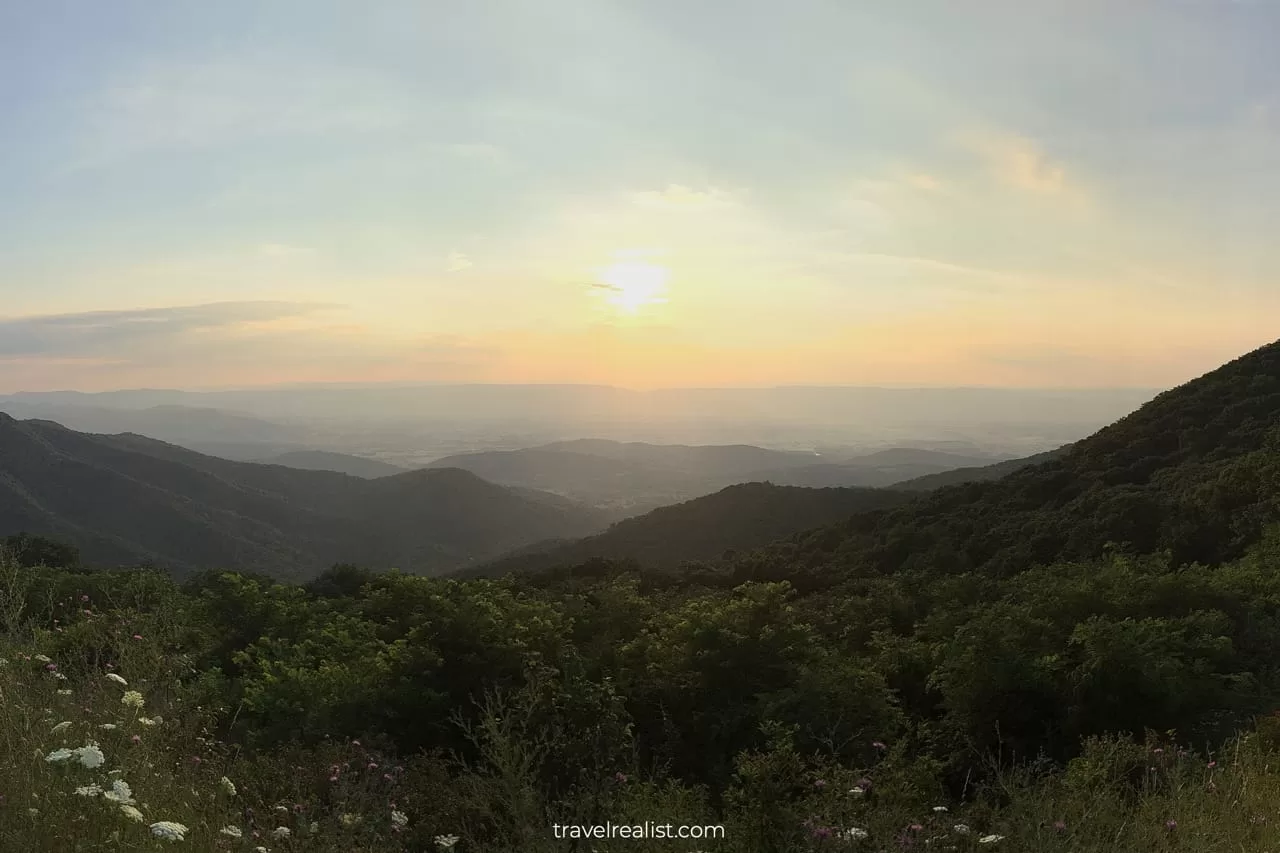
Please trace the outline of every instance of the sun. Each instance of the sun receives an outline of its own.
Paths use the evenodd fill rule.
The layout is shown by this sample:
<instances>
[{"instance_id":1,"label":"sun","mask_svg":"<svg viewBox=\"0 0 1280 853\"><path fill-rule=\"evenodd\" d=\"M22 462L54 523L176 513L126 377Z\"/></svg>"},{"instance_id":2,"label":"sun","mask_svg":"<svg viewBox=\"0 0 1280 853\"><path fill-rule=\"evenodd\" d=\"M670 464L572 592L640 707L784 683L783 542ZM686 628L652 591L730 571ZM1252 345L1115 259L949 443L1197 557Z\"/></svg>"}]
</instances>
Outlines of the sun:
<instances>
[{"instance_id":1,"label":"sun","mask_svg":"<svg viewBox=\"0 0 1280 853\"><path fill-rule=\"evenodd\" d=\"M600 271L597 286L606 292L605 301L622 312L634 314L644 306L666 302L666 284L671 272L665 267L640 261L620 261Z\"/></svg>"}]
</instances>

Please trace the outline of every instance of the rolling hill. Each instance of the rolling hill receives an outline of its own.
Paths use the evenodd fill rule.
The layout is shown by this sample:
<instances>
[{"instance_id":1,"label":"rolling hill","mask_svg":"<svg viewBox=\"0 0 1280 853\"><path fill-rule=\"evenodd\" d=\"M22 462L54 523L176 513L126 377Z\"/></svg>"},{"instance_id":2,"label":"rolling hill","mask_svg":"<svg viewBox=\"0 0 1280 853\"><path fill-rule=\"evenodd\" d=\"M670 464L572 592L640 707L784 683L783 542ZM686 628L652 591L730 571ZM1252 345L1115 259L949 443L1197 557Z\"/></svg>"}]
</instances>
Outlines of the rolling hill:
<instances>
[{"instance_id":1,"label":"rolling hill","mask_svg":"<svg viewBox=\"0 0 1280 853\"><path fill-rule=\"evenodd\" d=\"M996 480L1023 468L1060 458L1068 452L1071 445L1065 446L1026 457L1011 459L983 466L957 468L937 473L928 474L888 485L891 489L911 491L929 491L946 486L970 482Z\"/></svg>"},{"instance_id":2,"label":"rolling hill","mask_svg":"<svg viewBox=\"0 0 1280 853\"><path fill-rule=\"evenodd\" d=\"M908 493L863 489L810 489L757 482L731 486L715 493L618 522L604 532L575 541L536 544L471 570L467 574L492 576L580 563L593 558L632 559L650 567L669 568L686 561L719 559L729 551L747 550L862 512L896 506L912 498Z\"/></svg>"},{"instance_id":3,"label":"rolling hill","mask_svg":"<svg viewBox=\"0 0 1280 853\"><path fill-rule=\"evenodd\" d=\"M255 460L264 464L272 464L304 470L332 471L369 479L403 473L408 469L378 460L348 454L326 451L312 450L308 451L294 451Z\"/></svg>"},{"instance_id":4,"label":"rolling hill","mask_svg":"<svg viewBox=\"0 0 1280 853\"><path fill-rule=\"evenodd\" d=\"M806 577L837 585L843 578L890 574L927 578L973 572L999 577L1050 562L1093 558L1112 545L1137 553L1166 552L1174 565L1221 563L1243 554L1280 516L1280 346L1277 342L1245 355L1199 378L1164 393L1131 414L1071 446L1057 458L1013 471L1000 479L946 486L892 510L853 517L844 522L771 547L737 570L756 576Z\"/></svg>"},{"instance_id":5,"label":"rolling hill","mask_svg":"<svg viewBox=\"0 0 1280 853\"><path fill-rule=\"evenodd\" d=\"M20 421L0 414L0 534L25 531L59 538L80 547L86 563L104 565L151 562L182 574L209 567L250 569L287 577L306 577L339 560L434 574L547 538L584 536L606 526L606 515L555 496L515 492L456 469L408 472L371 481L337 473L228 461L136 435L109 436L80 433L48 421Z\"/></svg>"},{"instance_id":6,"label":"rolling hill","mask_svg":"<svg viewBox=\"0 0 1280 853\"><path fill-rule=\"evenodd\" d=\"M782 451L746 445L664 445L583 438L512 451L489 451L449 456L432 462L428 467L459 467L498 484L551 491L597 507L632 515L715 492L730 485L757 482L816 488L835 487L884 487L912 477L991 462L991 458L911 448L896 448L830 462L810 451Z\"/></svg>"}]
</instances>

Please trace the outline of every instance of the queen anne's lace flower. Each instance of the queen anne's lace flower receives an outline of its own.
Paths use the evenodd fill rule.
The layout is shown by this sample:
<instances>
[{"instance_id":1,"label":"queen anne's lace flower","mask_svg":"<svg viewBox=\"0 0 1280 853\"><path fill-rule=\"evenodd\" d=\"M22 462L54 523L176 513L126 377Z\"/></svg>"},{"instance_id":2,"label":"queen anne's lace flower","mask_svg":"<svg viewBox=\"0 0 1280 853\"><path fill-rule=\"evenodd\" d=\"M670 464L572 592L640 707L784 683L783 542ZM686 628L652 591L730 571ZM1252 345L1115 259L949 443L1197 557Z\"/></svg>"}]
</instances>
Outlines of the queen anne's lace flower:
<instances>
[{"instance_id":1,"label":"queen anne's lace flower","mask_svg":"<svg viewBox=\"0 0 1280 853\"><path fill-rule=\"evenodd\" d=\"M145 700L142 694L135 690L129 690L123 694L121 702L126 706L139 710L143 708L145 704Z\"/></svg>"},{"instance_id":2,"label":"queen anne's lace flower","mask_svg":"<svg viewBox=\"0 0 1280 853\"><path fill-rule=\"evenodd\" d=\"M139 822L144 822L145 818L143 814L139 809L132 805L125 804L120 807L123 814L130 819Z\"/></svg>"},{"instance_id":3,"label":"queen anne's lace flower","mask_svg":"<svg viewBox=\"0 0 1280 853\"><path fill-rule=\"evenodd\" d=\"M49 753L45 758L46 761L52 763L58 763L69 760L74 757L76 753L72 750L67 748L60 748Z\"/></svg>"},{"instance_id":4,"label":"queen anne's lace flower","mask_svg":"<svg viewBox=\"0 0 1280 853\"><path fill-rule=\"evenodd\" d=\"M455 846L459 840L459 837L455 835L439 835L434 838L435 844L442 849L449 850Z\"/></svg>"},{"instance_id":5,"label":"queen anne's lace flower","mask_svg":"<svg viewBox=\"0 0 1280 853\"><path fill-rule=\"evenodd\" d=\"M408 822L407 815L400 811L392 809L390 816L390 819L393 827L402 828L406 826Z\"/></svg>"},{"instance_id":6,"label":"queen anne's lace flower","mask_svg":"<svg viewBox=\"0 0 1280 853\"><path fill-rule=\"evenodd\" d=\"M173 841L181 841L185 840L185 834L190 830L184 825L170 821L159 821L150 825L150 830L153 836L166 840Z\"/></svg>"},{"instance_id":7,"label":"queen anne's lace flower","mask_svg":"<svg viewBox=\"0 0 1280 853\"><path fill-rule=\"evenodd\" d=\"M104 677L123 686L127 686L128 682L121 676L115 673L109 673Z\"/></svg>"},{"instance_id":8,"label":"queen anne's lace flower","mask_svg":"<svg viewBox=\"0 0 1280 853\"><path fill-rule=\"evenodd\" d=\"M237 793L237 789L234 783L228 777L224 776L220 780L220 785L224 791L228 796L235 797Z\"/></svg>"},{"instance_id":9,"label":"queen anne's lace flower","mask_svg":"<svg viewBox=\"0 0 1280 853\"><path fill-rule=\"evenodd\" d=\"M51 728L51 733L57 733L64 730L68 728L72 725L71 721L62 721Z\"/></svg>"},{"instance_id":10,"label":"queen anne's lace flower","mask_svg":"<svg viewBox=\"0 0 1280 853\"><path fill-rule=\"evenodd\" d=\"M42 663L51 663L51 658L43 654L37 654L33 656L33 659Z\"/></svg>"},{"instance_id":11,"label":"queen anne's lace flower","mask_svg":"<svg viewBox=\"0 0 1280 853\"><path fill-rule=\"evenodd\" d=\"M118 726L113 723L103 723L98 726L99 729L108 731L115 730Z\"/></svg>"},{"instance_id":12,"label":"queen anne's lace flower","mask_svg":"<svg viewBox=\"0 0 1280 853\"><path fill-rule=\"evenodd\" d=\"M105 799L122 804L133 804L135 801L132 794L131 788L127 782L122 779L116 779L113 783L111 789L103 793Z\"/></svg>"},{"instance_id":13,"label":"queen anne's lace flower","mask_svg":"<svg viewBox=\"0 0 1280 853\"><path fill-rule=\"evenodd\" d=\"M92 785L78 787L75 791L76 795L91 797L97 796L103 794L103 790L98 784L90 784Z\"/></svg>"},{"instance_id":14,"label":"queen anne's lace flower","mask_svg":"<svg viewBox=\"0 0 1280 853\"><path fill-rule=\"evenodd\" d=\"M1006 836L995 834L989 834L978 839L978 843L983 844L991 844L996 843L1004 839Z\"/></svg>"},{"instance_id":15,"label":"queen anne's lace flower","mask_svg":"<svg viewBox=\"0 0 1280 853\"><path fill-rule=\"evenodd\" d=\"M276 840L281 840L289 838L292 833L288 826L277 826L271 833L271 837Z\"/></svg>"},{"instance_id":16,"label":"queen anne's lace flower","mask_svg":"<svg viewBox=\"0 0 1280 853\"><path fill-rule=\"evenodd\" d=\"M243 832L237 827L232 825L228 825L219 830L220 834L229 837L238 839L243 837Z\"/></svg>"},{"instance_id":17,"label":"queen anne's lace flower","mask_svg":"<svg viewBox=\"0 0 1280 853\"><path fill-rule=\"evenodd\" d=\"M89 769L95 769L101 766L105 761L105 756L101 750L95 742L91 742L86 745L78 748L74 751L76 757L82 766Z\"/></svg>"}]
</instances>

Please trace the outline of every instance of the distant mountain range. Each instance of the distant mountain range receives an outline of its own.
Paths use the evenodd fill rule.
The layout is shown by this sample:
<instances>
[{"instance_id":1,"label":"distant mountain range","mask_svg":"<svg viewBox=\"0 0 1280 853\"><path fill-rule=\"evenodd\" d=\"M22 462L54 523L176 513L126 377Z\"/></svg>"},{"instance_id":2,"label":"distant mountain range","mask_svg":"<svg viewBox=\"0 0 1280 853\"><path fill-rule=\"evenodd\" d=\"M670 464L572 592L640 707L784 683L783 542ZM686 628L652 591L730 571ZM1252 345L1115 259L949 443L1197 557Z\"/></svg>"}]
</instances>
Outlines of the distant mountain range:
<instances>
[{"instance_id":1,"label":"distant mountain range","mask_svg":"<svg viewBox=\"0 0 1280 853\"><path fill-rule=\"evenodd\" d=\"M850 488L814 489L758 483L731 486L713 494L620 521L604 532L575 541L535 543L497 560L463 571L469 576L490 576L578 564L593 558L634 559L649 567L670 568L687 561L717 559L733 551L746 551L803 531L840 521L858 513L901 505L913 498L912 493Z\"/></svg>"},{"instance_id":2,"label":"distant mountain range","mask_svg":"<svg viewBox=\"0 0 1280 853\"><path fill-rule=\"evenodd\" d=\"M965 467L917 477L901 482L891 484L889 488L908 491L929 491L948 486L964 483L996 480L1029 466L1035 465L1061 458L1070 451L1072 445L1065 446L1027 457L1011 459L992 464L976 467Z\"/></svg>"},{"instance_id":3,"label":"distant mountain range","mask_svg":"<svg viewBox=\"0 0 1280 853\"><path fill-rule=\"evenodd\" d=\"M284 577L306 577L337 561L431 573L457 568L539 540L585 536L607 526L607 514L554 495L504 488L457 469L418 470L371 480L338 473L228 461L141 436L84 434L49 421L20 421L0 413L0 534L24 531L50 536L79 546L87 563L105 565L151 562L182 574L205 568L253 569Z\"/></svg>"},{"instance_id":4,"label":"distant mountain range","mask_svg":"<svg viewBox=\"0 0 1280 853\"><path fill-rule=\"evenodd\" d=\"M781 451L746 445L710 446L662 445L588 439L553 443L523 450L482 452L450 456L431 462L428 468L456 466L493 482L554 492L594 506L634 514L705 495L734 484L756 482L812 487L882 487L915 477L963 467L981 466L1002 459L911 448L896 448L831 461L813 452Z\"/></svg>"},{"instance_id":5,"label":"distant mountain range","mask_svg":"<svg viewBox=\"0 0 1280 853\"><path fill-rule=\"evenodd\" d=\"M408 469L378 460L336 452L310 450L308 451L294 451L252 460L267 464L275 464L298 469L311 470L332 471L369 479L403 473Z\"/></svg>"}]
</instances>

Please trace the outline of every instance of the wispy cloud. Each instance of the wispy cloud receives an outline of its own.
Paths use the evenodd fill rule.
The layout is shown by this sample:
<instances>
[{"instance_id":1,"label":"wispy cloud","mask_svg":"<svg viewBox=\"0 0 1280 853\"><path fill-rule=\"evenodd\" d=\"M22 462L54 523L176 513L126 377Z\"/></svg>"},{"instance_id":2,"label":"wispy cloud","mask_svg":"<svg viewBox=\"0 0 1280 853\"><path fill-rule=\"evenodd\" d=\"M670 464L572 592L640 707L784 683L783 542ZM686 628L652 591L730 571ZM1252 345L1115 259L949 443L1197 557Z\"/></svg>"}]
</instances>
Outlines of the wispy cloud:
<instances>
[{"instance_id":1,"label":"wispy cloud","mask_svg":"<svg viewBox=\"0 0 1280 853\"><path fill-rule=\"evenodd\" d=\"M272 301L252 301L131 310L97 311L0 319L0 358L110 356L122 355L138 343L181 339L185 335L292 318L334 307L330 305Z\"/></svg>"},{"instance_id":2,"label":"wispy cloud","mask_svg":"<svg viewBox=\"0 0 1280 853\"><path fill-rule=\"evenodd\" d=\"M422 109L386 78L372 73L328 66L298 65L267 57L230 57L179 64L153 65L137 69L106 87L90 108L83 137L85 150L73 167L90 167L145 153L174 149L196 149L285 135L375 131L400 128Z\"/></svg>"},{"instance_id":3,"label":"wispy cloud","mask_svg":"<svg viewBox=\"0 0 1280 853\"><path fill-rule=\"evenodd\" d=\"M1011 133L983 131L961 134L961 143L984 160L992 175L1003 184L1018 190L1048 195L1076 194L1081 190L1069 180L1065 166L1051 157L1036 141L1028 137Z\"/></svg>"},{"instance_id":4,"label":"wispy cloud","mask_svg":"<svg viewBox=\"0 0 1280 853\"><path fill-rule=\"evenodd\" d=\"M652 207L689 209L708 208L722 208L738 204L743 192L732 192L712 187L705 190L695 190L679 184L671 184L662 190L650 190L634 193L631 198L636 204Z\"/></svg>"},{"instance_id":5,"label":"wispy cloud","mask_svg":"<svg viewBox=\"0 0 1280 853\"><path fill-rule=\"evenodd\" d=\"M446 271L450 273L459 272L469 269L474 265L467 255L461 252L454 251L449 254L446 260Z\"/></svg>"}]
</instances>

